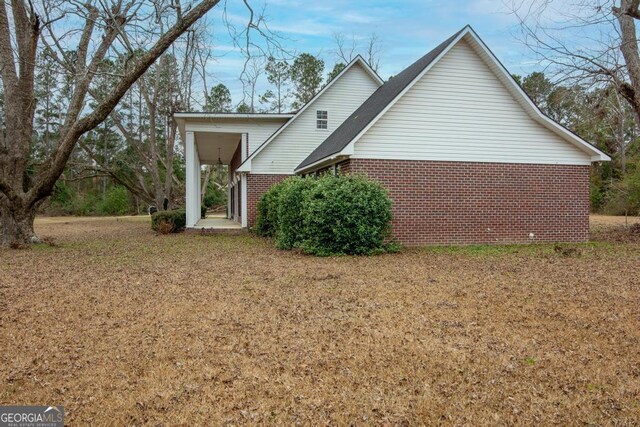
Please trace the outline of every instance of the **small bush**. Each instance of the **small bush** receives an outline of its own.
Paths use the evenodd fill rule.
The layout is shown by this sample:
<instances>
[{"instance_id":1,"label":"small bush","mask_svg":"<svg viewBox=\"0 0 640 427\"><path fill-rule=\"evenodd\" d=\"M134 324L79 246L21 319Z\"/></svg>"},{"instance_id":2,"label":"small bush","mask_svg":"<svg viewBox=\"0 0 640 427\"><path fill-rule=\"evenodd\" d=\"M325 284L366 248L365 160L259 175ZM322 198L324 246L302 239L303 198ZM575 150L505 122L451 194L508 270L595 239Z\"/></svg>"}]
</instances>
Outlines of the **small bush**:
<instances>
[{"instance_id":1,"label":"small bush","mask_svg":"<svg viewBox=\"0 0 640 427\"><path fill-rule=\"evenodd\" d=\"M160 234L164 235L172 233L174 228L174 225L170 222L166 220L160 220L157 225L157 232Z\"/></svg>"},{"instance_id":2,"label":"small bush","mask_svg":"<svg viewBox=\"0 0 640 427\"><path fill-rule=\"evenodd\" d=\"M591 211L596 212L601 209L604 201L604 194L602 190L599 186L591 185L590 190L590 203Z\"/></svg>"},{"instance_id":3,"label":"small bush","mask_svg":"<svg viewBox=\"0 0 640 427\"><path fill-rule=\"evenodd\" d=\"M52 194L50 198L50 203L63 208L67 208L72 205L76 196L73 191L73 190L66 182L62 181L58 181L55 185Z\"/></svg>"},{"instance_id":4,"label":"small bush","mask_svg":"<svg viewBox=\"0 0 640 427\"><path fill-rule=\"evenodd\" d=\"M209 208L217 208L221 206L226 206L227 199L227 195L226 191L214 185L210 184L207 188L203 201L203 205Z\"/></svg>"},{"instance_id":5,"label":"small bush","mask_svg":"<svg viewBox=\"0 0 640 427\"><path fill-rule=\"evenodd\" d=\"M201 217L199 218L203 219L206 218L207 210L207 206L203 205L201 205Z\"/></svg>"},{"instance_id":6,"label":"small bush","mask_svg":"<svg viewBox=\"0 0 640 427\"><path fill-rule=\"evenodd\" d=\"M281 249L300 248L307 253L321 256L345 254L371 254L398 251L398 244L384 243L389 234L391 217L391 202L385 190L380 184L360 176L344 176L338 177L326 175L320 178L290 178L272 187L262 198L258 205L258 214L256 230L259 235L275 237L277 247Z\"/></svg>"},{"instance_id":7,"label":"small bush","mask_svg":"<svg viewBox=\"0 0 640 427\"><path fill-rule=\"evenodd\" d=\"M174 210L160 211L153 214L152 217L151 226L153 230L163 234L174 233L182 230L186 224L186 213L185 209L178 209Z\"/></svg>"}]
</instances>

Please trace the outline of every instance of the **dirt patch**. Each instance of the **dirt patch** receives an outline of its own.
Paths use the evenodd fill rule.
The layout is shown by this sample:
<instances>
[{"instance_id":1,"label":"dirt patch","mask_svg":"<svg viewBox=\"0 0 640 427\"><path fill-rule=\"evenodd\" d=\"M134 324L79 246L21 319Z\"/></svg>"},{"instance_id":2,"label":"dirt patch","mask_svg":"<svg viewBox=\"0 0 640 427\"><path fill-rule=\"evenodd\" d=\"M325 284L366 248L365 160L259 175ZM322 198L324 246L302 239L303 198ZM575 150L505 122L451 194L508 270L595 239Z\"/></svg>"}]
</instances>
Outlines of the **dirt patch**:
<instances>
[{"instance_id":1,"label":"dirt patch","mask_svg":"<svg viewBox=\"0 0 640 427\"><path fill-rule=\"evenodd\" d=\"M590 227L591 240L595 241L617 243L640 243L640 218L636 217L604 216L597 215L591 216Z\"/></svg>"},{"instance_id":2,"label":"dirt patch","mask_svg":"<svg viewBox=\"0 0 640 427\"><path fill-rule=\"evenodd\" d=\"M640 244L632 242L561 246L547 245L425 250L413 249L397 254L372 257L315 258L273 249L271 242L250 236L155 235L146 219L66 219L38 221L37 232L56 243L21 251L0 250L0 404L64 404L70 424L353 424L634 424L640 417Z\"/></svg>"}]
</instances>

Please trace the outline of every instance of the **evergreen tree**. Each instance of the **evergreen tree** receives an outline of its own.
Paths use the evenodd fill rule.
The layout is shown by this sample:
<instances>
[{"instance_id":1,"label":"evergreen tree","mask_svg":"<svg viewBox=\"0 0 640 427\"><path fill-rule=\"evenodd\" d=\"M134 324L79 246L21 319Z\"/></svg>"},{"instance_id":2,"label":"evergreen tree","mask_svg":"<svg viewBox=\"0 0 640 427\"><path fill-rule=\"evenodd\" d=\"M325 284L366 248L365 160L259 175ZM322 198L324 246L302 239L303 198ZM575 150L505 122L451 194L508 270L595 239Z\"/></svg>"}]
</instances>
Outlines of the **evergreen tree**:
<instances>
[{"instance_id":1,"label":"evergreen tree","mask_svg":"<svg viewBox=\"0 0 640 427\"><path fill-rule=\"evenodd\" d=\"M280 113L286 109L287 104L290 94L287 85L291 78L290 67L286 61L277 61L273 56L269 57L265 68L268 82L273 85L274 90L268 90L261 96L260 101L262 103L268 104L269 106L268 110Z\"/></svg>"},{"instance_id":2,"label":"evergreen tree","mask_svg":"<svg viewBox=\"0 0 640 427\"><path fill-rule=\"evenodd\" d=\"M210 112L230 112L232 109L231 103L232 103L231 95L229 89L223 84L221 83L211 88L210 92L207 96L205 107L205 111Z\"/></svg>"},{"instance_id":3,"label":"evergreen tree","mask_svg":"<svg viewBox=\"0 0 640 427\"><path fill-rule=\"evenodd\" d=\"M327 77L327 83L329 82L339 74L346 68L346 64L342 63L343 62L339 62L334 65L334 67L329 73Z\"/></svg>"},{"instance_id":4,"label":"evergreen tree","mask_svg":"<svg viewBox=\"0 0 640 427\"><path fill-rule=\"evenodd\" d=\"M291 78L295 88L293 108L298 109L308 102L320 89L323 79L322 75L324 70L324 61L315 57L308 53L301 53L294 61L291 67Z\"/></svg>"},{"instance_id":5,"label":"evergreen tree","mask_svg":"<svg viewBox=\"0 0 640 427\"><path fill-rule=\"evenodd\" d=\"M236 108L236 112L239 113L250 113L251 111L251 109L249 105L244 102L241 102Z\"/></svg>"}]
</instances>

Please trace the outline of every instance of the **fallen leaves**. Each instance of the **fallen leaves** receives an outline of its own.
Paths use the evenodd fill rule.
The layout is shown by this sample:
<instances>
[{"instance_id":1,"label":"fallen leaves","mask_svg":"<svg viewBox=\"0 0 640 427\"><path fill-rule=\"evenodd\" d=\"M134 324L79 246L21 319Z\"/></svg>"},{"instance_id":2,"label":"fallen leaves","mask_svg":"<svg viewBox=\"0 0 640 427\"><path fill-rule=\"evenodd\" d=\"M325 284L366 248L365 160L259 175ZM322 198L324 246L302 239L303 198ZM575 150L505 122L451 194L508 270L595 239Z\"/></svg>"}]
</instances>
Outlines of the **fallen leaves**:
<instances>
[{"instance_id":1,"label":"fallen leaves","mask_svg":"<svg viewBox=\"0 0 640 427\"><path fill-rule=\"evenodd\" d=\"M599 225L598 235L610 244L561 245L561 249L576 248L581 256L565 256L550 245L442 250L406 250L401 253L372 257L316 258L273 249L270 242L250 236L155 235L149 228L148 219L50 219L37 222L37 232L54 240L56 246L40 245L24 251L0 250L0 403L63 404L71 424L416 424L425 423L478 424L512 423L561 424L633 424L640 416L640 284L638 278L640 242L606 239L614 224Z\"/></svg>"}]
</instances>

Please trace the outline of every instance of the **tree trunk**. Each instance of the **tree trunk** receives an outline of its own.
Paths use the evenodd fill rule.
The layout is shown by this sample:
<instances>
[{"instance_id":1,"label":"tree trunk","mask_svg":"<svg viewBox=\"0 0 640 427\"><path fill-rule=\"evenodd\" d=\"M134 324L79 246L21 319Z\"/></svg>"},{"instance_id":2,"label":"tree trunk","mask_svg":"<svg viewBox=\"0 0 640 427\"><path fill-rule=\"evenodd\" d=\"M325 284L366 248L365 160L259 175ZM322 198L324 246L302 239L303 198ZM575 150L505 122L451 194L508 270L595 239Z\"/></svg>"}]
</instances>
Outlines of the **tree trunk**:
<instances>
[{"instance_id":1,"label":"tree trunk","mask_svg":"<svg viewBox=\"0 0 640 427\"><path fill-rule=\"evenodd\" d=\"M614 7L613 11L619 23L621 40L620 50L624 59L630 83L626 83L618 84L618 90L623 97L628 100L634 110L639 124L640 122L640 54L638 50L638 39L636 33L635 19L639 19L638 0L621 0L620 4L620 8Z\"/></svg>"},{"instance_id":2,"label":"tree trunk","mask_svg":"<svg viewBox=\"0 0 640 427\"><path fill-rule=\"evenodd\" d=\"M99 67L118 36L125 36L124 26L136 13L132 11L133 1L127 6L117 5L110 10L108 16L99 17L100 10L89 1L86 5L86 17L74 58L73 73L66 73L73 81L73 89L55 150L47 156L35 174L30 173L29 167L35 107L34 88L35 63L42 22L31 2L17 1L0 2L0 75L5 93L5 122L12 124L7 130L4 147L0 146L0 210L2 214L3 245L17 246L38 241L33 229L33 222L38 205L52 194L56 182L63 173L69 159L81 136L92 130L105 120L128 90L169 47L177 38L188 30L191 25L217 4L220 0L203 0L183 15L179 9L175 24L160 35L155 43L135 60L132 66L113 86L108 96L94 107L88 108L85 101L94 76L98 73ZM98 40L93 29L105 22L102 38ZM13 16L9 19L7 6L10 2Z\"/></svg>"},{"instance_id":3,"label":"tree trunk","mask_svg":"<svg viewBox=\"0 0 640 427\"><path fill-rule=\"evenodd\" d=\"M8 246L14 248L18 248L33 243L38 243L39 239L35 233L33 227L36 211L35 207L28 208L13 206L5 199L0 202L0 212L2 228L2 246Z\"/></svg>"}]
</instances>

